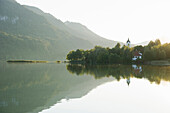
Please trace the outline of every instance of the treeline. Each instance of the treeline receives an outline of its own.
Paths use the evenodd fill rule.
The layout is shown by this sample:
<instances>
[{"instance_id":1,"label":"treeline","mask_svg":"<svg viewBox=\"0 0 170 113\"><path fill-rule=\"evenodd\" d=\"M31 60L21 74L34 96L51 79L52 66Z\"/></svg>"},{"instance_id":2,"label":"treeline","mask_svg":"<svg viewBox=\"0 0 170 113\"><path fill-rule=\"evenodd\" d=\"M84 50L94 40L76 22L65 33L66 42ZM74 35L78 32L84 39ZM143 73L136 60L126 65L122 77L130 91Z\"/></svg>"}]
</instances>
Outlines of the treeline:
<instances>
[{"instance_id":1,"label":"treeline","mask_svg":"<svg viewBox=\"0 0 170 113\"><path fill-rule=\"evenodd\" d=\"M87 50L77 49L75 52L74 50L69 52L66 58L72 62L75 62L91 64L109 64L120 63L127 64L132 63L133 53L136 51L142 53L142 59L138 59L134 62L138 62L141 63L147 61L157 60L161 60L170 59L170 42L168 45L168 43L161 45L161 43L159 39L158 39L154 41L156 42L150 41L149 44L146 46L137 46L130 48L126 46L125 45L121 47L120 43L116 43L118 44L114 47L112 48L104 48L99 46L95 46L93 49Z\"/></svg>"},{"instance_id":2,"label":"treeline","mask_svg":"<svg viewBox=\"0 0 170 113\"><path fill-rule=\"evenodd\" d=\"M68 55L67 54L67 59L74 62L76 61L80 61L90 64L104 64L121 63L127 63L131 62L132 55L131 53L132 49L126 46L123 46L121 49L121 46L118 42L117 45L113 48L109 49L111 48L105 48L98 46L94 46L96 47L90 50L82 50L78 49L75 51L70 51Z\"/></svg>"},{"instance_id":3,"label":"treeline","mask_svg":"<svg viewBox=\"0 0 170 113\"><path fill-rule=\"evenodd\" d=\"M159 39L158 38L155 42L151 41L150 42L147 46L144 47L144 59L142 59L146 61L157 60L163 60L170 59L170 43L166 43L162 45Z\"/></svg>"}]
</instances>

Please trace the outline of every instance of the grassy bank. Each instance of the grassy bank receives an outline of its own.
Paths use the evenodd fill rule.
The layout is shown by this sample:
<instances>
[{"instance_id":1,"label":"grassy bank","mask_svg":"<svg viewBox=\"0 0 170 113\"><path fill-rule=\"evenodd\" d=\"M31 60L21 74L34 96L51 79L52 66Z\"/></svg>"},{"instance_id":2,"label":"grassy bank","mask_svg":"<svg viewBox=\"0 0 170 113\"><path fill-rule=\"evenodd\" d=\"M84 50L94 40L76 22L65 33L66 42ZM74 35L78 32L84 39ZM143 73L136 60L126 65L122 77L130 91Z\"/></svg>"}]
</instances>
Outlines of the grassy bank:
<instances>
[{"instance_id":1,"label":"grassy bank","mask_svg":"<svg viewBox=\"0 0 170 113\"><path fill-rule=\"evenodd\" d=\"M6 62L13 63L48 63L48 61L44 61L34 60L9 60Z\"/></svg>"},{"instance_id":2,"label":"grassy bank","mask_svg":"<svg viewBox=\"0 0 170 113\"><path fill-rule=\"evenodd\" d=\"M165 66L170 66L170 64L169 60L156 60L152 61L149 61L144 64L152 65L156 65Z\"/></svg>"}]
</instances>

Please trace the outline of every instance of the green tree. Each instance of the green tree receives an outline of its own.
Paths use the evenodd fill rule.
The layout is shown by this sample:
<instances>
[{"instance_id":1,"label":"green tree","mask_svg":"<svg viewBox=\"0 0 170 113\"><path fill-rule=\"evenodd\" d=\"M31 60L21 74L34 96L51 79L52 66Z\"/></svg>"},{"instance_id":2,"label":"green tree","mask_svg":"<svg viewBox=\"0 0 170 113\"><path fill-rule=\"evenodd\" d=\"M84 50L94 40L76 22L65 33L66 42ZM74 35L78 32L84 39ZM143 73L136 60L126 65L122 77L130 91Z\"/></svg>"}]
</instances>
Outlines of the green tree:
<instances>
[{"instance_id":1,"label":"green tree","mask_svg":"<svg viewBox=\"0 0 170 113\"><path fill-rule=\"evenodd\" d=\"M111 64L114 63L120 63L121 57L115 53L116 54L111 53L109 56L109 61Z\"/></svg>"},{"instance_id":2,"label":"green tree","mask_svg":"<svg viewBox=\"0 0 170 113\"><path fill-rule=\"evenodd\" d=\"M159 52L159 56L160 60L164 60L166 58L166 54L164 50L160 50Z\"/></svg>"},{"instance_id":3,"label":"green tree","mask_svg":"<svg viewBox=\"0 0 170 113\"><path fill-rule=\"evenodd\" d=\"M73 50L74 51L70 51L67 55L66 59L69 60L74 60L75 58L75 51Z\"/></svg>"},{"instance_id":4,"label":"green tree","mask_svg":"<svg viewBox=\"0 0 170 113\"><path fill-rule=\"evenodd\" d=\"M84 56L83 55L84 51L79 49L77 49L75 53L75 59L78 60L82 60Z\"/></svg>"},{"instance_id":5,"label":"green tree","mask_svg":"<svg viewBox=\"0 0 170 113\"><path fill-rule=\"evenodd\" d=\"M151 48L151 47L155 46L155 42L152 41L151 40L147 46Z\"/></svg>"},{"instance_id":6,"label":"green tree","mask_svg":"<svg viewBox=\"0 0 170 113\"><path fill-rule=\"evenodd\" d=\"M120 43L117 43L115 47L117 50L119 48L120 50L120 45L121 47Z\"/></svg>"},{"instance_id":7,"label":"green tree","mask_svg":"<svg viewBox=\"0 0 170 113\"><path fill-rule=\"evenodd\" d=\"M155 45L161 45L161 41L158 39L155 40Z\"/></svg>"}]
</instances>

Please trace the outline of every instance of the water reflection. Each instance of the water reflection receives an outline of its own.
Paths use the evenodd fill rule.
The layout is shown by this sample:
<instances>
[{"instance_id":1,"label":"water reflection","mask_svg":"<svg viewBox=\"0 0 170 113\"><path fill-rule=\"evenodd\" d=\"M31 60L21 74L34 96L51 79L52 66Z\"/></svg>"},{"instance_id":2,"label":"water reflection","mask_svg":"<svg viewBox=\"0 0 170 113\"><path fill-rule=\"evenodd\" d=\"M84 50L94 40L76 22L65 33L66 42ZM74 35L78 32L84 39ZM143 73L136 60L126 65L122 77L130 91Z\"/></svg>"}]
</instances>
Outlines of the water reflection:
<instances>
[{"instance_id":1,"label":"water reflection","mask_svg":"<svg viewBox=\"0 0 170 113\"><path fill-rule=\"evenodd\" d=\"M91 90L101 84L110 81L114 80L112 79L104 79L97 81L90 76L78 77L80 76L73 76L67 71L66 66L65 64L18 64L0 63L0 113L25 113L30 112L37 113L54 105L55 104L60 102L60 100L65 99L69 100L71 98L80 98L85 95Z\"/></svg>"},{"instance_id":2,"label":"water reflection","mask_svg":"<svg viewBox=\"0 0 170 113\"><path fill-rule=\"evenodd\" d=\"M130 82L130 78L139 78L139 79L143 78L149 80L151 83L154 82L157 84L160 84L161 80L166 81L170 81L170 67L168 66L150 66L144 65L140 66L134 65L104 65L106 66L100 65L83 65L69 64L68 66L67 64L67 69L70 73L75 74L79 76L81 75L88 74L94 76L95 79L100 79L104 77L113 77L118 81L120 81L120 79L127 79L127 83L129 86Z\"/></svg>"},{"instance_id":3,"label":"water reflection","mask_svg":"<svg viewBox=\"0 0 170 113\"><path fill-rule=\"evenodd\" d=\"M132 78L143 78L147 79L151 82L156 82L154 83L160 84L161 80L170 81L170 67L148 66L140 66L132 65L134 66L124 65L97 66L78 65L52 64L16 64L0 63L0 113L21 113L32 112L36 113L48 108L61 101L63 99L69 100L75 98L81 98L86 95L92 90L104 83L116 80L119 81L122 79L126 79L127 84L131 86Z\"/></svg>"}]
</instances>

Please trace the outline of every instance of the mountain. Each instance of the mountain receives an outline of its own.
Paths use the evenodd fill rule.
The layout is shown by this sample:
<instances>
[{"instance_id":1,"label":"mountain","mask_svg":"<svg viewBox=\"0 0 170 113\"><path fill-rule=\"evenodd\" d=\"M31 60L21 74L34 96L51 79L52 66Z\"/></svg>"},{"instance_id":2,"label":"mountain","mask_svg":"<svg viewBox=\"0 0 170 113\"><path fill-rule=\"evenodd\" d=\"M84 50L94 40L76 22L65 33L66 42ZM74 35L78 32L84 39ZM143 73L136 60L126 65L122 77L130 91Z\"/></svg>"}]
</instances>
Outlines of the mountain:
<instances>
[{"instance_id":1,"label":"mountain","mask_svg":"<svg viewBox=\"0 0 170 113\"><path fill-rule=\"evenodd\" d=\"M140 43L134 44L136 45L140 45L144 46L148 45L150 41L145 41Z\"/></svg>"},{"instance_id":2,"label":"mountain","mask_svg":"<svg viewBox=\"0 0 170 113\"><path fill-rule=\"evenodd\" d=\"M19 34L32 36L47 37L55 37L55 29L50 26L46 20L43 17L36 14L30 11L19 4L15 2L11 2L8 0L0 0L0 20L1 27L0 25L0 30L11 34Z\"/></svg>"},{"instance_id":3,"label":"mountain","mask_svg":"<svg viewBox=\"0 0 170 113\"><path fill-rule=\"evenodd\" d=\"M29 6L21 5L13 0L0 0L0 49L0 60L19 59L42 60L64 60L67 54L70 50L81 49L91 49L96 45L113 47L118 42L114 41L108 40L99 36L91 31L86 27L82 25L77 23L67 22L64 23L56 18L50 14L44 12L37 8Z\"/></svg>"},{"instance_id":4,"label":"mountain","mask_svg":"<svg viewBox=\"0 0 170 113\"><path fill-rule=\"evenodd\" d=\"M65 21L65 25L66 25L72 30L68 30L73 33L77 36L82 36L79 38L86 40L87 40L93 44L94 45L99 45L105 47L111 47L115 46L118 42L116 41L109 40L102 37L96 34L90 30L85 26L79 23L71 22L67 21L66 23ZM122 46L124 44L121 42L119 42Z\"/></svg>"},{"instance_id":5,"label":"mountain","mask_svg":"<svg viewBox=\"0 0 170 113\"><path fill-rule=\"evenodd\" d=\"M81 39L86 40L93 44L93 46L99 45L100 46L108 47L112 47L116 45L118 42L116 41L109 40L102 37L96 34L90 30L85 26L79 23L71 22L67 21L64 23L61 21L57 19L53 16L51 14L45 13L39 9L35 7L29 6L23 6L26 8L34 12L35 13L40 15L47 19L47 21L53 25L57 28L63 31L69 32L69 33L74 35L75 36ZM122 45L124 44L120 42L119 43L123 44Z\"/></svg>"}]
</instances>

